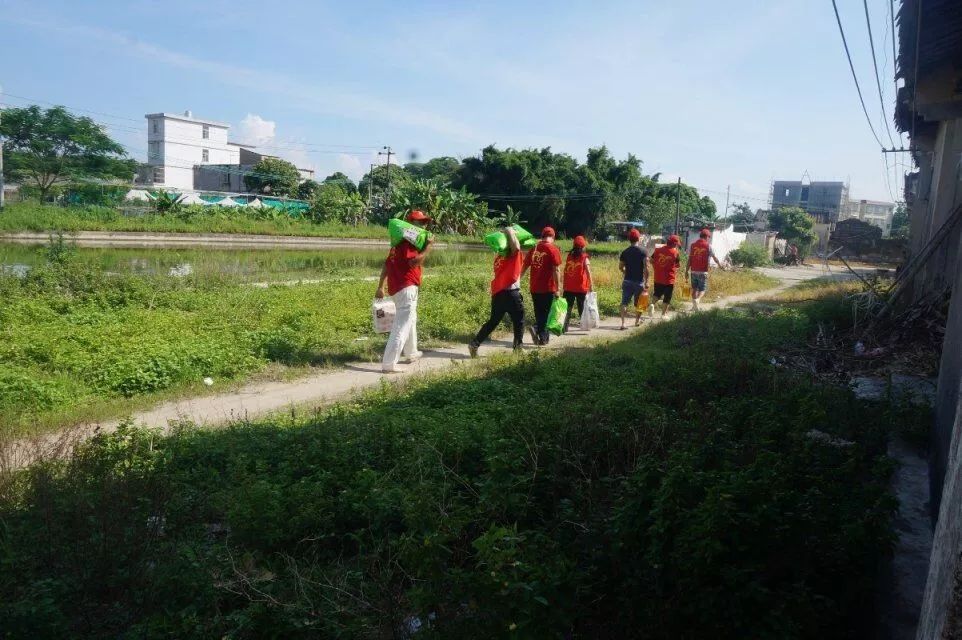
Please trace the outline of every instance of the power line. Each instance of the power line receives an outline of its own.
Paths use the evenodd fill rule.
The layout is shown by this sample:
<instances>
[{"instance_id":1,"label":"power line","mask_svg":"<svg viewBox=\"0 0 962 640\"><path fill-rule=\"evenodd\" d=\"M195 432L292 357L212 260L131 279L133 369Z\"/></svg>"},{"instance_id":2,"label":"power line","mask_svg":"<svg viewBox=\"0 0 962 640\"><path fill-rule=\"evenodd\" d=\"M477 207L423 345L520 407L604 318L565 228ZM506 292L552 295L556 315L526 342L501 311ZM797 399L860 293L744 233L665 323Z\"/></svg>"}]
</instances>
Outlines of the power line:
<instances>
[{"instance_id":1,"label":"power line","mask_svg":"<svg viewBox=\"0 0 962 640\"><path fill-rule=\"evenodd\" d=\"M854 67L845 35L838 11L836 0L832 0L833 7L837 21L846 55L864 115L872 133L881 148L885 147L878 135L868 113L857 77Z\"/></svg>"},{"instance_id":2,"label":"power line","mask_svg":"<svg viewBox=\"0 0 962 640\"><path fill-rule=\"evenodd\" d=\"M895 145L887 119L879 72L877 62L877 57L875 52L873 32L872 31L867 0L863 0L863 4L868 32L873 65L883 121L886 126L886 131L891 144L894 148Z\"/></svg>"}]
</instances>

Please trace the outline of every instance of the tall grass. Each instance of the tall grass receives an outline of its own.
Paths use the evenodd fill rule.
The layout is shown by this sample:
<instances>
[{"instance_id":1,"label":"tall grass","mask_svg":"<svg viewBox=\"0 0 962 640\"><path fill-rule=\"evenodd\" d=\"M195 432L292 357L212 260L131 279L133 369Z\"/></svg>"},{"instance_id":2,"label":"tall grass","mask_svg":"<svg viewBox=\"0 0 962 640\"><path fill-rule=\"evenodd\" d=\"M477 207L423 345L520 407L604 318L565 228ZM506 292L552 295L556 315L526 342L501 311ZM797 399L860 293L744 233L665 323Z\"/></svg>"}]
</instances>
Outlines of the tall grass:
<instances>
[{"instance_id":1,"label":"tall grass","mask_svg":"<svg viewBox=\"0 0 962 640\"><path fill-rule=\"evenodd\" d=\"M420 627L417 637L436 638L768 638L862 638L870 634L877 569L890 544L893 501L887 494L886 411L860 404L845 389L825 388L768 362L773 352L803 344L819 322L845 322L845 316L825 316L836 306L807 304L776 312L723 311L682 319L621 342L559 353L496 358L396 387L386 387L306 420L277 419L210 432L185 428L168 437L130 427L89 442L68 462L42 464L0 483L0 616L10 637L264 637L399 638ZM853 443L838 447L806 435L813 428Z\"/></svg>"}]
</instances>

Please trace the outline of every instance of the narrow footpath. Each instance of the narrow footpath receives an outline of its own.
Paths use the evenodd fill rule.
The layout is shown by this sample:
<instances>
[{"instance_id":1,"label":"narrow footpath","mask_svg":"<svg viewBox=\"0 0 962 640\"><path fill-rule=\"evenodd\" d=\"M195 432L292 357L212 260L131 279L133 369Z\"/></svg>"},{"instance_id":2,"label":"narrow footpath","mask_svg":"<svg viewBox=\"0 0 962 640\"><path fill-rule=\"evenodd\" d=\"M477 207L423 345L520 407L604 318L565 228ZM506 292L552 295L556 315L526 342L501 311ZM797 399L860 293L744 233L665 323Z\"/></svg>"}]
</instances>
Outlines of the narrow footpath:
<instances>
[{"instance_id":1,"label":"narrow footpath","mask_svg":"<svg viewBox=\"0 0 962 640\"><path fill-rule=\"evenodd\" d=\"M443 369L470 359L466 344L424 350L424 357L410 365L402 365L403 373L383 375L379 362L355 362L338 369L310 375L296 380L248 384L234 391L168 401L129 417L134 424L168 430L178 423L188 422L207 427L215 427L238 421L256 419L277 412L307 412L336 402L362 390L378 386L383 382L400 383L412 376ZM63 454L81 441L95 434L112 432L124 421L118 420L86 425L15 441L1 453L0 468L18 468L38 459ZM702 305L705 310L726 307L770 297L796 284L829 274L817 267L759 269L763 273L779 280L779 286L760 291L726 298L716 303ZM563 336L553 337L547 349L561 349L590 340L613 340L626 338L654 323L661 322L656 313L655 320L643 320L640 327L634 328L630 319L628 329L621 331L619 317L603 318L599 327L589 332L576 329ZM511 342L497 339L482 345L480 357L510 350ZM846 279L852 276L835 271L830 277ZM679 314L671 312L668 321Z\"/></svg>"}]
</instances>

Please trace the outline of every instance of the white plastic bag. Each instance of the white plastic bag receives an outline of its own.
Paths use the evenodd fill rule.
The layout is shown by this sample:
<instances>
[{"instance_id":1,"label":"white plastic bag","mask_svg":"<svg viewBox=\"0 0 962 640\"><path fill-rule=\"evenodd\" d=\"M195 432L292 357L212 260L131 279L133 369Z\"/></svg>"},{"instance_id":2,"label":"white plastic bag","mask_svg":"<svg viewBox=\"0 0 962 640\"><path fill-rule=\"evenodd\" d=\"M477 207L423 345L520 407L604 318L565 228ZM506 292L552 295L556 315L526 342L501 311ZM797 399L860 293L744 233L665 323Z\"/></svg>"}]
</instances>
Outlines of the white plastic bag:
<instances>
[{"instance_id":1,"label":"white plastic bag","mask_svg":"<svg viewBox=\"0 0 962 640\"><path fill-rule=\"evenodd\" d=\"M387 298L373 300L372 307L372 312L375 333L389 333L393 326L396 313L396 306L392 299Z\"/></svg>"},{"instance_id":2,"label":"white plastic bag","mask_svg":"<svg viewBox=\"0 0 962 640\"><path fill-rule=\"evenodd\" d=\"M592 291L586 294L584 310L580 320L580 326L582 330L588 330L598 327L600 323L600 315L597 300L597 293Z\"/></svg>"}]
</instances>

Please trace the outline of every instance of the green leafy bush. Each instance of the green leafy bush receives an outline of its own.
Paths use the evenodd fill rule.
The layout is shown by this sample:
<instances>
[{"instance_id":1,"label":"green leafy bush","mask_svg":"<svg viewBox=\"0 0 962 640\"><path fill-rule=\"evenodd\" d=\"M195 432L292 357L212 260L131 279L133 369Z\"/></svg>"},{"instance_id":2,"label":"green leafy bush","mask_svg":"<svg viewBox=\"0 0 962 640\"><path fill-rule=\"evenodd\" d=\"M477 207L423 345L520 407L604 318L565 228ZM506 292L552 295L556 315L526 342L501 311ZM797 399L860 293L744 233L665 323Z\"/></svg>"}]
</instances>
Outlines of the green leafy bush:
<instances>
[{"instance_id":1,"label":"green leafy bush","mask_svg":"<svg viewBox=\"0 0 962 640\"><path fill-rule=\"evenodd\" d=\"M761 245L749 243L746 242L736 249L729 253L729 257L732 263L736 265L750 268L769 265L773 263L765 247Z\"/></svg>"}]
</instances>

